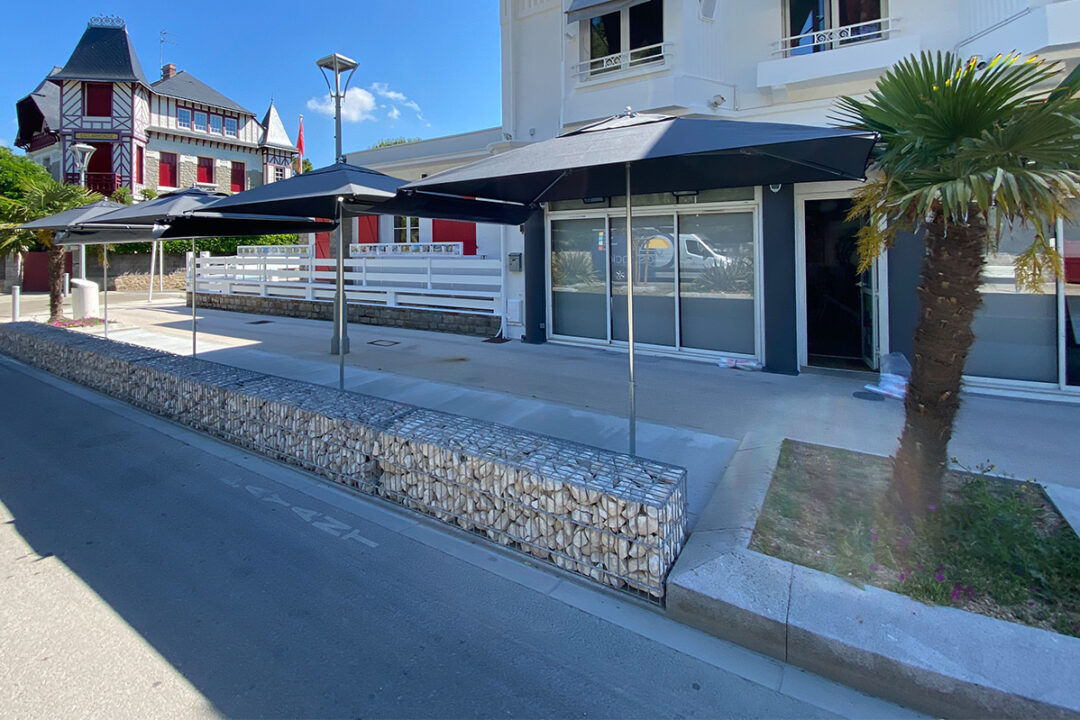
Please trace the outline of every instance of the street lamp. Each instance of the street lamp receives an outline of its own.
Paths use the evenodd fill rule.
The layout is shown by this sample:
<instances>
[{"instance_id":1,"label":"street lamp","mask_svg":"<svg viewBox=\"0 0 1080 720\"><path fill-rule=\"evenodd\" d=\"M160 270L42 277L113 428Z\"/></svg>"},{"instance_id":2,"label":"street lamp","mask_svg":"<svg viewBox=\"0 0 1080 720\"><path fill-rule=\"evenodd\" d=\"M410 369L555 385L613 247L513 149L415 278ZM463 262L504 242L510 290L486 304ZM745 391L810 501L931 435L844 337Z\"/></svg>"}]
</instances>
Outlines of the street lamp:
<instances>
[{"instance_id":1,"label":"street lamp","mask_svg":"<svg viewBox=\"0 0 1080 720\"><path fill-rule=\"evenodd\" d=\"M86 174L90 158L97 148L85 143L76 143L70 147L75 152L75 159L80 175L80 186L86 188ZM79 244L79 278L86 280L86 265L85 244Z\"/></svg>"},{"instance_id":2,"label":"street lamp","mask_svg":"<svg viewBox=\"0 0 1080 720\"><path fill-rule=\"evenodd\" d=\"M343 163L342 149L341 106L343 95L341 83L341 73L348 71L345 86L346 91L358 64L354 61L338 53L334 53L318 60L316 64L321 70L329 90L335 101L335 163ZM336 202L338 226L336 230L337 236L337 282L335 322L335 332L331 342L331 354L339 354L339 386L343 390L344 380L344 354L349 353L349 343L347 333L344 291L344 243L341 222L341 214L342 202ZM334 85L330 85L330 73L334 74Z\"/></svg>"}]
</instances>

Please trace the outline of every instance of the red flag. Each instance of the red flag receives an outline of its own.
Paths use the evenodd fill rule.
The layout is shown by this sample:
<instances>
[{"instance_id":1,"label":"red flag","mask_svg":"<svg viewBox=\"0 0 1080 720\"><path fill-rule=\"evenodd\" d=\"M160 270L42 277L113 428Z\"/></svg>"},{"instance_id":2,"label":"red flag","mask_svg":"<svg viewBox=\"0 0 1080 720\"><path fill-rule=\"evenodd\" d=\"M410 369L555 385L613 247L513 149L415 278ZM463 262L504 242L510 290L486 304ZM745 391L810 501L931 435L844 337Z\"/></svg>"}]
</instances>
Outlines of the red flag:
<instances>
[{"instance_id":1,"label":"red flag","mask_svg":"<svg viewBox=\"0 0 1080 720\"><path fill-rule=\"evenodd\" d=\"M298 164L298 173L303 172L303 159L305 151L303 125L303 116L299 115L299 126L298 137L296 146L298 150L299 154L297 162Z\"/></svg>"}]
</instances>

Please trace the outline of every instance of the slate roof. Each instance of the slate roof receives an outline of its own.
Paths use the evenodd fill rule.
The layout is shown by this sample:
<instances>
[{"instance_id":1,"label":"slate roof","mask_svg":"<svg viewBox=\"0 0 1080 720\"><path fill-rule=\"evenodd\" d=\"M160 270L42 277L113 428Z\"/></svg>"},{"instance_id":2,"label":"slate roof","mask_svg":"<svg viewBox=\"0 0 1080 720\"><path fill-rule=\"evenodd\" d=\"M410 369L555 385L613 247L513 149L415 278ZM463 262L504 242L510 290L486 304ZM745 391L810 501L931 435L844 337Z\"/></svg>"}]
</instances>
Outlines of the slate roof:
<instances>
[{"instance_id":1,"label":"slate roof","mask_svg":"<svg viewBox=\"0 0 1080 720\"><path fill-rule=\"evenodd\" d=\"M34 135L47 129L56 130L60 124L60 87L50 80L60 68L56 68L51 76L43 80L39 87L16 103L18 123L18 132L15 142L16 147L24 147L30 143Z\"/></svg>"},{"instance_id":2,"label":"slate roof","mask_svg":"<svg viewBox=\"0 0 1080 720\"><path fill-rule=\"evenodd\" d=\"M57 73L51 76L51 79L118 82L133 81L149 86L125 27L112 27L88 26L64 67Z\"/></svg>"},{"instance_id":3,"label":"slate roof","mask_svg":"<svg viewBox=\"0 0 1080 720\"><path fill-rule=\"evenodd\" d=\"M205 105L232 110L241 113L253 116L254 114L202 82L186 71L181 71L172 77L154 82L151 87L154 92L163 95L186 100Z\"/></svg>"},{"instance_id":4,"label":"slate roof","mask_svg":"<svg viewBox=\"0 0 1080 720\"><path fill-rule=\"evenodd\" d=\"M272 101L261 123L263 130L259 143L260 146L266 146L288 150L297 151L297 149L292 143L285 129L278 113Z\"/></svg>"}]
</instances>

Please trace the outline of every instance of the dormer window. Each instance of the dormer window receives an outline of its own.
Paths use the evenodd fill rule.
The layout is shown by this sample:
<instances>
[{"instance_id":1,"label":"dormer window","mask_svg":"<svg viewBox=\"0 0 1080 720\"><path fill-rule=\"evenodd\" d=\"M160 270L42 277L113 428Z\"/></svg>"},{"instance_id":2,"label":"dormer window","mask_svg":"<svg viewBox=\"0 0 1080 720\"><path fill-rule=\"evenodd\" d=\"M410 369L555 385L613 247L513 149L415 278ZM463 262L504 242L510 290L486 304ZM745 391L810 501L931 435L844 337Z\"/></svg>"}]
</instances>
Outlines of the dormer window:
<instances>
[{"instance_id":1,"label":"dormer window","mask_svg":"<svg viewBox=\"0 0 1080 720\"><path fill-rule=\"evenodd\" d=\"M569 22L577 21L581 23L582 61L577 67L577 74L586 78L636 67L664 60L663 0L641 0L631 3L619 1L574 0L568 12Z\"/></svg>"},{"instance_id":2,"label":"dormer window","mask_svg":"<svg viewBox=\"0 0 1080 720\"><path fill-rule=\"evenodd\" d=\"M197 131L206 132L208 125L208 118L207 113L198 111L193 112L193 129Z\"/></svg>"},{"instance_id":3,"label":"dormer window","mask_svg":"<svg viewBox=\"0 0 1080 720\"><path fill-rule=\"evenodd\" d=\"M192 121L191 110L184 108L177 108L177 124L179 128L192 129Z\"/></svg>"},{"instance_id":4,"label":"dormer window","mask_svg":"<svg viewBox=\"0 0 1080 720\"><path fill-rule=\"evenodd\" d=\"M85 115L95 117L112 117L112 103L113 87L111 83L84 83Z\"/></svg>"}]
</instances>

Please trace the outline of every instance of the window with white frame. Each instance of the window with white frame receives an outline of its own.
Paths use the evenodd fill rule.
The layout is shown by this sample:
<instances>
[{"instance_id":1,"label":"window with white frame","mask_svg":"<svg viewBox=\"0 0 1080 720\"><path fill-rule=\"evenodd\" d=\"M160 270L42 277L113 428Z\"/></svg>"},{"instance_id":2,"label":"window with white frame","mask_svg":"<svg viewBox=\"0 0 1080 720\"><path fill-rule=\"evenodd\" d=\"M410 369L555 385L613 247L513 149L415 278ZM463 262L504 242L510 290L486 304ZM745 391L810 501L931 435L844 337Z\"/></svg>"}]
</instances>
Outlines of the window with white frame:
<instances>
[{"instance_id":1,"label":"window with white frame","mask_svg":"<svg viewBox=\"0 0 1080 720\"><path fill-rule=\"evenodd\" d=\"M420 239L419 218L408 216L394 216L393 235L393 239L395 243L418 243Z\"/></svg>"},{"instance_id":2,"label":"window with white frame","mask_svg":"<svg viewBox=\"0 0 1080 720\"><path fill-rule=\"evenodd\" d=\"M849 44L883 38L883 19L886 15L886 0L785 0L785 34L782 46L788 55L803 55L832 49Z\"/></svg>"},{"instance_id":3,"label":"window with white frame","mask_svg":"<svg viewBox=\"0 0 1080 720\"><path fill-rule=\"evenodd\" d=\"M191 129L192 125L192 121L191 110L186 108L178 108L176 116L177 118L177 127L182 128Z\"/></svg>"},{"instance_id":4,"label":"window with white frame","mask_svg":"<svg viewBox=\"0 0 1080 720\"><path fill-rule=\"evenodd\" d=\"M584 26L582 36L586 40L582 49L588 76L626 69L663 59L663 0L647 0L617 11L593 17L582 21Z\"/></svg>"},{"instance_id":5,"label":"window with white frame","mask_svg":"<svg viewBox=\"0 0 1080 720\"><path fill-rule=\"evenodd\" d=\"M226 117L224 120L224 135L231 137L237 137L238 133L238 123L236 118Z\"/></svg>"},{"instance_id":6,"label":"window with white frame","mask_svg":"<svg viewBox=\"0 0 1080 720\"><path fill-rule=\"evenodd\" d=\"M208 118L207 113L199 111L195 111L193 114L193 130L205 132L207 130Z\"/></svg>"},{"instance_id":7,"label":"window with white frame","mask_svg":"<svg viewBox=\"0 0 1080 720\"><path fill-rule=\"evenodd\" d=\"M274 181L280 181L286 179L286 171L285 167L281 166L273 166L273 173Z\"/></svg>"},{"instance_id":8,"label":"window with white frame","mask_svg":"<svg viewBox=\"0 0 1080 720\"><path fill-rule=\"evenodd\" d=\"M222 134L222 117L219 115L209 115L209 122L210 132L217 134Z\"/></svg>"}]
</instances>

